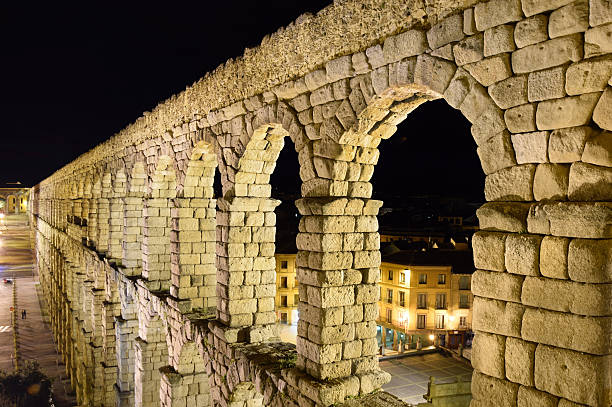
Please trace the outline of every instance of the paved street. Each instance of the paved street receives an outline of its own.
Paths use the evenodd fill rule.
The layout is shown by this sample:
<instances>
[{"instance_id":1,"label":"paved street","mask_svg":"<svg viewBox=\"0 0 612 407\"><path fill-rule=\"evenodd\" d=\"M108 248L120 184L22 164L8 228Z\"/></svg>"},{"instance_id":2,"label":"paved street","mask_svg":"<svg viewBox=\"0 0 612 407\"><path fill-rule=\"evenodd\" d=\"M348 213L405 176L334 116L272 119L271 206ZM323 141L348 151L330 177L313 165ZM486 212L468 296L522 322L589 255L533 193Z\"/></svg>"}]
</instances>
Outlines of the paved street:
<instances>
[{"instance_id":1,"label":"paved street","mask_svg":"<svg viewBox=\"0 0 612 407\"><path fill-rule=\"evenodd\" d=\"M410 356L401 358L382 361L380 363L381 368L392 375L392 380L387 384L383 386L384 390L396 396L409 404L417 404L425 401L423 395L427 393L427 387L430 375L434 377L437 383L449 382L454 380L459 377L465 380L471 377L472 369L470 365L457 360L451 357L447 357L437 353L418 356Z\"/></svg>"},{"instance_id":2,"label":"paved street","mask_svg":"<svg viewBox=\"0 0 612 407\"><path fill-rule=\"evenodd\" d=\"M13 370L13 331L10 325L10 314L9 307L13 305L12 284L3 283L4 278L14 278L17 286L18 343L20 351L20 360L37 360L40 364L43 371L50 377L54 379L54 397L55 405L60 407L76 405L74 398L66 394L71 389L66 379L64 366L57 354L49 326L44 322L37 293L37 278L33 274L32 256L29 244L29 229L26 223L26 216L8 215L0 224L0 369L7 370ZM21 309L27 310L27 319L21 319Z\"/></svg>"}]
</instances>

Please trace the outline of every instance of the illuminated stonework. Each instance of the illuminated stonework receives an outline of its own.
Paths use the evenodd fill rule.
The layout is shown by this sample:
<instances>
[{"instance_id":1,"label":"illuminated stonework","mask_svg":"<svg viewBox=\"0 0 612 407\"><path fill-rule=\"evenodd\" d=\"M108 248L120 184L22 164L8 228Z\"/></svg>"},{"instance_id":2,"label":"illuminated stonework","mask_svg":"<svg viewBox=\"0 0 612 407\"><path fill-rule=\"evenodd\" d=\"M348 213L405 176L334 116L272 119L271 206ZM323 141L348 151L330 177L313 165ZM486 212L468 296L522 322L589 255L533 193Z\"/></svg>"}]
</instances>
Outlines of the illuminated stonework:
<instances>
[{"instance_id":1,"label":"illuminated stonework","mask_svg":"<svg viewBox=\"0 0 612 407\"><path fill-rule=\"evenodd\" d=\"M482 230L473 237L475 262L473 327L476 331L472 406L610 405L611 221L612 45L612 14L607 0L574 1L494 0L487 2L441 1L425 8L420 1L338 1L315 16L301 16L295 23L264 40L261 46L230 62L144 116L116 136L75 160L31 190L38 267L56 339L81 405L202 405L329 405L379 389L390 377L377 367L376 327L380 257L377 215L381 202L372 200L371 176L380 157L377 147L415 107L431 99L443 98L470 120L486 180L486 204L477 211ZM287 135L298 150L303 197L296 203L302 215L296 260L300 304L297 349L275 341L275 206L269 179ZM224 197L213 197L214 171L220 171ZM379 405L395 405L393 399L381 392Z\"/></svg>"}]
</instances>

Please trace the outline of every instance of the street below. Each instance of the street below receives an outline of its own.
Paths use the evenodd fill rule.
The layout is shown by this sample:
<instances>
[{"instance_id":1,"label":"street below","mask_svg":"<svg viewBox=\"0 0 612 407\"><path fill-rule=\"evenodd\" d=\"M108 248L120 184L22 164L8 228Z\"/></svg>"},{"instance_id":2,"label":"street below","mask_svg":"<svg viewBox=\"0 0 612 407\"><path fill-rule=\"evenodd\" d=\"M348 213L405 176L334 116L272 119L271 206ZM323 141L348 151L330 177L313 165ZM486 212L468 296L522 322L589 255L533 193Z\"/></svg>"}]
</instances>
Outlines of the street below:
<instances>
[{"instance_id":1,"label":"street below","mask_svg":"<svg viewBox=\"0 0 612 407\"><path fill-rule=\"evenodd\" d=\"M65 367L58 353L47 321L48 319L37 294L38 278L35 272L30 244L30 229L25 215L6 215L0 222L0 370L13 371L15 362L15 354L10 309L13 305L13 285L16 284L17 294L17 306L15 310L18 324L18 335L19 361L20 367L26 361L38 361L43 372L52 379L55 406L62 407L75 405L75 399L70 394L70 383L66 380ZM22 310L26 311L25 318L22 318Z\"/></svg>"}]
</instances>

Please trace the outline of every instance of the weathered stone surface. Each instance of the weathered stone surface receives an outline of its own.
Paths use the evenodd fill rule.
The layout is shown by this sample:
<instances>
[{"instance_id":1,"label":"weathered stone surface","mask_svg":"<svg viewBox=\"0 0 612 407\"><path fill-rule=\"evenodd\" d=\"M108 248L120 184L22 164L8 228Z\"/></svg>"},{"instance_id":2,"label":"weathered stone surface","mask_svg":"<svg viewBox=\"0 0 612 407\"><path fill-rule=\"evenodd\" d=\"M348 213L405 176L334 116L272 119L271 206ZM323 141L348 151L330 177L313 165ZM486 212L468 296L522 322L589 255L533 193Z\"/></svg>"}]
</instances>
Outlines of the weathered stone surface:
<instances>
[{"instance_id":1,"label":"weathered stone surface","mask_svg":"<svg viewBox=\"0 0 612 407\"><path fill-rule=\"evenodd\" d=\"M453 46L453 52L455 60L458 66L476 62L482 59L484 55L484 39L483 34L477 34L461 41Z\"/></svg>"},{"instance_id":2,"label":"weathered stone surface","mask_svg":"<svg viewBox=\"0 0 612 407\"><path fill-rule=\"evenodd\" d=\"M520 105L528 102L527 93L527 85L528 79L526 74L521 76L514 76L494 84L489 87L489 93L493 99L500 108L505 109Z\"/></svg>"},{"instance_id":3,"label":"weathered stone surface","mask_svg":"<svg viewBox=\"0 0 612 407\"><path fill-rule=\"evenodd\" d=\"M532 277L526 277L522 289L521 298L522 304L554 311L565 312L570 312L574 314L589 316L605 316L612 315L612 285L608 284L585 284L555 279Z\"/></svg>"},{"instance_id":4,"label":"weathered stone surface","mask_svg":"<svg viewBox=\"0 0 612 407\"><path fill-rule=\"evenodd\" d=\"M546 204L532 204L528 213L527 222L528 233L534 233L546 235L550 234L550 221L546 212L545 211Z\"/></svg>"},{"instance_id":5,"label":"weathered stone surface","mask_svg":"<svg viewBox=\"0 0 612 407\"><path fill-rule=\"evenodd\" d=\"M526 386L534 386L534 372L533 368L535 356L536 344L528 342L518 338L509 337L506 341L505 356L506 377L513 382L522 384Z\"/></svg>"},{"instance_id":6,"label":"weathered stone surface","mask_svg":"<svg viewBox=\"0 0 612 407\"><path fill-rule=\"evenodd\" d=\"M498 108L491 103L490 106L483 111L472 124L471 131L473 137L477 144L480 145L494 135L504 131L506 128L502 110Z\"/></svg>"},{"instance_id":7,"label":"weathered stone surface","mask_svg":"<svg viewBox=\"0 0 612 407\"><path fill-rule=\"evenodd\" d=\"M472 393L473 397L471 406L486 407L515 407L517 402L518 385L507 381L494 378L475 371L472 378Z\"/></svg>"},{"instance_id":8,"label":"weathered stone surface","mask_svg":"<svg viewBox=\"0 0 612 407\"><path fill-rule=\"evenodd\" d=\"M565 96L565 84L566 68L563 66L530 73L528 77L528 98L530 102L561 98Z\"/></svg>"},{"instance_id":9,"label":"weathered stone surface","mask_svg":"<svg viewBox=\"0 0 612 407\"><path fill-rule=\"evenodd\" d=\"M427 39L431 49L435 49L450 43L461 40L465 35L463 31L463 16L460 14L455 14L444 19L437 24L433 25L431 29L427 31Z\"/></svg>"},{"instance_id":10,"label":"weathered stone surface","mask_svg":"<svg viewBox=\"0 0 612 407\"><path fill-rule=\"evenodd\" d=\"M475 6L474 11L476 26L480 32L492 27L514 21L519 21L523 15L521 8L520 0L512 0L508 1L500 0L492 0L485 3L480 3Z\"/></svg>"},{"instance_id":11,"label":"weathered stone surface","mask_svg":"<svg viewBox=\"0 0 612 407\"><path fill-rule=\"evenodd\" d=\"M551 395L547 393L539 391L532 387L521 386L519 389L517 401L519 407L558 407L558 398Z\"/></svg>"},{"instance_id":12,"label":"weathered stone surface","mask_svg":"<svg viewBox=\"0 0 612 407\"><path fill-rule=\"evenodd\" d=\"M612 8L610 4L609 0L589 0L589 24L594 27L605 23L612 22Z\"/></svg>"},{"instance_id":13,"label":"weathered stone surface","mask_svg":"<svg viewBox=\"0 0 612 407\"><path fill-rule=\"evenodd\" d=\"M541 310L527 307L523 316L522 331L521 329L523 339L567 349L599 355L607 354L610 350L611 317L584 317L572 314ZM583 334L588 331L590 335Z\"/></svg>"},{"instance_id":14,"label":"weathered stone surface","mask_svg":"<svg viewBox=\"0 0 612 407\"><path fill-rule=\"evenodd\" d=\"M605 202L581 203L566 203L561 202L557 203L544 205L544 211L550 223L550 230L551 234L558 236L589 238L605 238L612 237L612 204Z\"/></svg>"},{"instance_id":15,"label":"weathered stone surface","mask_svg":"<svg viewBox=\"0 0 612 407\"><path fill-rule=\"evenodd\" d=\"M548 28L548 17L545 15L539 14L529 18L518 22L515 27L514 34L514 39L517 47L522 48L526 46L545 41L548 39L547 26Z\"/></svg>"},{"instance_id":16,"label":"weathered stone surface","mask_svg":"<svg viewBox=\"0 0 612 407\"><path fill-rule=\"evenodd\" d=\"M498 55L465 65L464 68L479 82L484 86L489 86L505 79L510 78L512 74L510 66L509 57L506 53L501 55Z\"/></svg>"},{"instance_id":17,"label":"weathered stone surface","mask_svg":"<svg viewBox=\"0 0 612 407\"><path fill-rule=\"evenodd\" d=\"M570 241L568 238L549 236L544 236L540 246L540 272L543 276L558 279L568 279L568 250Z\"/></svg>"},{"instance_id":18,"label":"weathered stone surface","mask_svg":"<svg viewBox=\"0 0 612 407\"><path fill-rule=\"evenodd\" d=\"M612 87L608 86L599 99L594 109L593 114L593 121L598 124L601 128L612 131ZM611 33L612 36L612 30Z\"/></svg>"},{"instance_id":19,"label":"weathered stone surface","mask_svg":"<svg viewBox=\"0 0 612 407\"><path fill-rule=\"evenodd\" d=\"M492 137L477 148L477 153L480 159L483 170L485 174L489 174L498 171L498 170L516 165L514 150L510 141L510 136L507 131Z\"/></svg>"},{"instance_id":20,"label":"weathered stone surface","mask_svg":"<svg viewBox=\"0 0 612 407\"><path fill-rule=\"evenodd\" d=\"M571 65L567 68L565 89L569 95L575 95L592 92L603 91L606 87L609 80L612 76L612 56L595 58L582 61Z\"/></svg>"},{"instance_id":21,"label":"weathered stone surface","mask_svg":"<svg viewBox=\"0 0 612 407\"><path fill-rule=\"evenodd\" d=\"M504 117L505 122L509 131L513 133L518 133L531 132L536 130L535 116L536 112L536 104L526 104L505 110Z\"/></svg>"},{"instance_id":22,"label":"weathered stone surface","mask_svg":"<svg viewBox=\"0 0 612 407\"><path fill-rule=\"evenodd\" d=\"M491 232L478 232L474 234L472 243L474 255L474 263L476 268L499 271L505 271L505 259L504 255L506 234Z\"/></svg>"},{"instance_id":23,"label":"weathered stone surface","mask_svg":"<svg viewBox=\"0 0 612 407\"><path fill-rule=\"evenodd\" d=\"M522 8L526 16L530 16L541 13L547 11L556 9L561 7L572 2L572 0L522 0Z\"/></svg>"},{"instance_id":24,"label":"weathered stone surface","mask_svg":"<svg viewBox=\"0 0 612 407\"><path fill-rule=\"evenodd\" d=\"M474 297L473 307L474 311L473 316L473 330L482 331L507 336L520 337L521 325L521 321L525 310L522 305L512 302L507 302L479 297Z\"/></svg>"},{"instance_id":25,"label":"weathered stone surface","mask_svg":"<svg viewBox=\"0 0 612 407\"><path fill-rule=\"evenodd\" d=\"M526 221L529 208L529 204L498 202L484 203L476 212L479 222L480 230L506 231L510 232L523 233L527 231L527 225Z\"/></svg>"},{"instance_id":26,"label":"weathered stone surface","mask_svg":"<svg viewBox=\"0 0 612 407\"><path fill-rule=\"evenodd\" d=\"M587 141L582 156L582 161L597 165L608 167L612 167L612 132L604 131L594 136Z\"/></svg>"},{"instance_id":27,"label":"weathered stone surface","mask_svg":"<svg viewBox=\"0 0 612 407\"><path fill-rule=\"evenodd\" d=\"M532 190L535 171L535 166L531 164L524 164L504 169L492 174L487 175L485 179L485 198L489 201L529 201L533 200L533 194Z\"/></svg>"},{"instance_id":28,"label":"weathered stone surface","mask_svg":"<svg viewBox=\"0 0 612 407\"><path fill-rule=\"evenodd\" d=\"M570 168L568 165L556 164L551 164L545 163L537 166L534 178L534 184L533 191L535 200L539 201L544 200L567 200Z\"/></svg>"},{"instance_id":29,"label":"weathered stone surface","mask_svg":"<svg viewBox=\"0 0 612 407\"><path fill-rule=\"evenodd\" d=\"M505 245L505 265L508 272L518 274L536 276L540 275L539 270L539 263L540 245L542 237L538 235L516 234L511 234L506 238Z\"/></svg>"},{"instance_id":30,"label":"weathered stone surface","mask_svg":"<svg viewBox=\"0 0 612 407\"><path fill-rule=\"evenodd\" d=\"M472 348L472 355L471 359L472 365L476 370L490 376L505 380L504 359L506 338L503 336L481 332L477 332L474 338Z\"/></svg>"},{"instance_id":31,"label":"weathered stone surface","mask_svg":"<svg viewBox=\"0 0 612 407\"><path fill-rule=\"evenodd\" d=\"M424 85L430 89L440 94L443 94L450 82L455 72L456 68L454 63L441 59L422 54L417 59L417 64L415 70L415 82Z\"/></svg>"},{"instance_id":32,"label":"weathered stone surface","mask_svg":"<svg viewBox=\"0 0 612 407\"><path fill-rule=\"evenodd\" d=\"M384 59L387 63L399 61L404 58L418 55L424 52L427 47L427 40L425 35L426 34L419 30L410 30L403 33L387 38L384 43L383 50Z\"/></svg>"},{"instance_id":33,"label":"weathered stone surface","mask_svg":"<svg viewBox=\"0 0 612 407\"><path fill-rule=\"evenodd\" d=\"M589 123L595 107L599 100L601 93L589 93L583 95L546 101L539 103L536 113L536 123L539 130L546 130L579 126Z\"/></svg>"},{"instance_id":34,"label":"weathered stone surface","mask_svg":"<svg viewBox=\"0 0 612 407\"><path fill-rule=\"evenodd\" d=\"M603 201L612 199L612 168L597 166L580 162L575 162L571 167L569 177L569 182L568 193L569 199L576 201Z\"/></svg>"},{"instance_id":35,"label":"weathered stone surface","mask_svg":"<svg viewBox=\"0 0 612 407\"><path fill-rule=\"evenodd\" d=\"M592 128L585 126L555 130L551 133L549 141L548 155L551 162L562 163L570 163L581 160L587 139L592 135Z\"/></svg>"},{"instance_id":36,"label":"weathered stone surface","mask_svg":"<svg viewBox=\"0 0 612 407\"><path fill-rule=\"evenodd\" d=\"M512 69L517 74L530 72L558 66L570 62L576 62L582 59L583 53L581 46L581 38L579 34L574 34L567 36L558 38L525 47L512 53Z\"/></svg>"},{"instance_id":37,"label":"weathered stone surface","mask_svg":"<svg viewBox=\"0 0 612 407\"><path fill-rule=\"evenodd\" d=\"M612 43L609 38L612 34L612 23L607 24L598 26L590 29L585 32L584 43L584 57L587 58L612 52Z\"/></svg>"},{"instance_id":38,"label":"weathered stone surface","mask_svg":"<svg viewBox=\"0 0 612 407\"><path fill-rule=\"evenodd\" d=\"M497 272L477 270L472 277L472 293L477 296L494 299L519 303L521 302L521 293L524 277L519 275L502 272Z\"/></svg>"},{"instance_id":39,"label":"weathered stone surface","mask_svg":"<svg viewBox=\"0 0 612 407\"><path fill-rule=\"evenodd\" d=\"M486 57L506 52L514 51L516 48L514 41L514 25L501 25L487 29L484 34L484 56Z\"/></svg>"},{"instance_id":40,"label":"weathered stone surface","mask_svg":"<svg viewBox=\"0 0 612 407\"><path fill-rule=\"evenodd\" d=\"M513 147L516 152L516 160L518 164L533 163L542 163L547 161L547 152L549 132L544 131L542 132L512 134L511 138Z\"/></svg>"},{"instance_id":41,"label":"weathered stone surface","mask_svg":"<svg viewBox=\"0 0 612 407\"><path fill-rule=\"evenodd\" d=\"M568 248L567 263L568 276L574 281L593 283L608 283L612 282L612 240L608 239L595 240L587 239L573 239L570 243Z\"/></svg>"},{"instance_id":42,"label":"weathered stone surface","mask_svg":"<svg viewBox=\"0 0 612 407\"><path fill-rule=\"evenodd\" d=\"M538 389L580 403L591 405L607 405L611 402L604 383L607 379L610 360L610 356L594 356L568 350L555 348L544 345L537 345L535 356L535 384Z\"/></svg>"},{"instance_id":43,"label":"weathered stone surface","mask_svg":"<svg viewBox=\"0 0 612 407\"><path fill-rule=\"evenodd\" d=\"M550 39L566 35L585 31L589 26L588 19L589 11L588 0L578 0L554 11L550 14L548 27Z\"/></svg>"}]
</instances>

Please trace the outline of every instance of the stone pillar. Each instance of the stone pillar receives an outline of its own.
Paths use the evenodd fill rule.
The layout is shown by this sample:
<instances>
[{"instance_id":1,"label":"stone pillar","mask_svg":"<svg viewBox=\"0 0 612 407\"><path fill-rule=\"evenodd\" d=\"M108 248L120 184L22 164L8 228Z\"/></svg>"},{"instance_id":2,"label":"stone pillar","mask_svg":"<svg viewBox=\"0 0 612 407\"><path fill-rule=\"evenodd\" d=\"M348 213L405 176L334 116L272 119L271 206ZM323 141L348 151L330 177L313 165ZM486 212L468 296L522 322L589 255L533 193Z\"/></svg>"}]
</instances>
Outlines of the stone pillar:
<instances>
[{"instance_id":1,"label":"stone pillar","mask_svg":"<svg viewBox=\"0 0 612 407\"><path fill-rule=\"evenodd\" d=\"M362 381L373 381L375 388L389 376L378 369L376 329L379 291L378 285L380 260L377 214L382 202L368 199L330 198L304 198L295 202L303 216L300 222L300 232L297 239L298 251L296 262L300 293L297 347L298 353L297 366L318 379L327 380L354 377L365 377Z\"/></svg>"},{"instance_id":2,"label":"stone pillar","mask_svg":"<svg viewBox=\"0 0 612 407\"><path fill-rule=\"evenodd\" d=\"M142 227L144 222L143 217L143 198L139 196L131 196L123 199L123 210L124 208L123 223L122 258L122 264L125 274L129 276L138 276L142 274Z\"/></svg>"},{"instance_id":3,"label":"stone pillar","mask_svg":"<svg viewBox=\"0 0 612 407\"><path fill-rule=\"evenodd\" d=\"M606 286L612 281L609 274L612 245L612 233L609 227L610 213L609 204L597 202L548 202L538 203L490 202L477 211L482 230L473 236L475 271L472 278L474 300L472 325L476 334L473 342L472 363L475 369L472 381L473 396L477 400L509 400L521 406L521 400L530 399L538 403L556 399L555 395L586 405L607 405L609 399L608 390L610 325L609 321L611 298ZM583 388L585 382L591 383L588 390Z\"/></svg>"},{"instance_id":4,"label":"stone pillar","mask_svg":"<svg viewBox=\"0 0 612 407\"><path fill-rule=\"evenodd\" d=\"M109 236L110 203L108 198L101 197L97 201L97 230L96 249L99 253L106 254L108 250Z\"/></svg>"},{"instance_id":5,"label":"stone pillar","mask_svg":"<svg viewBox=\"0 0 612 407\"><path fill-rule=\"evenodd\" d=\"M275 218L274 209L281 202L268 198L235 197L230 200L218 199L219 209L217 216L217 308L218 318L229 327L249 327L250 336L247 341L256 342L276 336L274 301L276 288L275 281L275 262L274 253L275 231Z\"/></svg>"},{"instance_id":6,"label":"stone pillar","mask_svg":"<svg viewBox=\"0 0 612 407\"><path fill-rule=\"evenodd\" d=\"M109 200L109 227L108 256L110 261L120 264L122 260L123 254L122 242L124 235L123 229L124 225L124 205L123 198L118 197L114 197Z\"/></svg>"},{"instance_id":7,"label":"stone pillar","mask_svg":"<svg viewBox=\"0 0 612 407\"><path fill-rule=\"evenodd\" d=\"M191 406L206 407L210 406L209 383L208 375L203 372L188 374L190 373L181 374L177 372L169 365L160 369L161 376L160 391L160 407L172 407ZM254 406L256 404L249 404Z\"/></svg>"},{"instance_id":8,"label":"stone pillar","mask_svg":"<svg viewBox=\"0 0 612 407\"><path fill-rule=\"evenodd\" d=\"M89 210L87 224L87 236L88 246L92 247L97 245L97 239L98 217L98 198L93 197L93 198L89 200Z\"/></svg>"},{"instance_id":9,"label":"stone pillar","mask_svg":"<svg viewBox=\"0 0 612 407\"><path fill-rule=\"evenodd\" d=\"M207 308L216 306L216 270L215 266L216 244L216 199L176 198L175 207L171 209L172 218L171 247L171 261L172 285L170 291L171 295L179 300L181 312L188 312L194 308Z\"/></svg>"},{"instance_id":10,"label":"stone pillar","mask_svg":"<svg viewBox=\"0 0 612 407\"><path fill-rule=\"evenodd\" d=\"M143 214L144 218L142 251L143 259L143 264L142 275L147 280L149 289L153 291L165 291L170 289L170 233L171 229L169 200L166 198L151 198L146 200Z\"/></svg>"}]
</instances>

